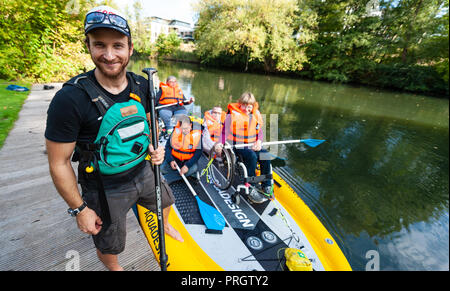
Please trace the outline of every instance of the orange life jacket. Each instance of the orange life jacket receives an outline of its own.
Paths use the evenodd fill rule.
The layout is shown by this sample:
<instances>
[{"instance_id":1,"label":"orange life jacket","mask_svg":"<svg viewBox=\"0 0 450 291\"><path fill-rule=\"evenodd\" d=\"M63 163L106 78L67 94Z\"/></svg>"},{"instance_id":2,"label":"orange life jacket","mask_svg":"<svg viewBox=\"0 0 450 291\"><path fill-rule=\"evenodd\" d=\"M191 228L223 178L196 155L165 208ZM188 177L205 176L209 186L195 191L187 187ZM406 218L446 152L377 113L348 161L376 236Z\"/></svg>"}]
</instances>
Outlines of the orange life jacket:
<instances>
[{"instance_id":1,"label":"orange life jacket","mask_svg":"<svg viewBox=\"0 0 450 291\"><path fill-rule=\"evenodd\" d=\"M213 117L210 109L210 111L205 112L204 116L205 122L208 128L211 138L214 142L218 142L222 133L223 122L224 123L225 122L226 114L223 110L222 112L220 122L216 121Z\"/></svg>"},{"instance_id":2,"label":"orange life jacket","mask_svg":"<svg viewBox=\"0 0 450 291\"><path fill-rule=\"evenodd\" d=\"M182 90L178 87L178 85L174 87L170 87L170 86L166 84L161 82L160 84L160 88L162 92L162 94L159 100L159 104L163 105L177 103L182 103L184 99Z\"/></svg>"},{"instance_id":3,"label":"orange life jacket","mask_svg":"<svg viewBox=\"0 0 450 291\"><path fill-rule=\"evenodd\" d=\"M232 103L228 105L228 113L226 113L230 115L230 124L226 124L229 128L229 132L227 137L227 141L234 143L251 143L256 142L259 132L263 126L263 122L262 117L258 109L257 103L254 105L251 115L247 115L240 107L240 103Z\"/></svg>"},{"instance_id":4,"label":"orange life jacket","mask_svg":"<svg viewBox=\"0 0 450 291\"><path fill-rule=\"evenodd\" d=\"M172 134L171 141L172 150L171 152L174 157L181 161L185 161L190 159L194 156L195 150L200 148L200 144L202 135L201 125L195 123L194 121L192 124L192 128L189 134L185 135L182 134L181 125L179 121L174 129Z\"/></svg>"}]
</instances>

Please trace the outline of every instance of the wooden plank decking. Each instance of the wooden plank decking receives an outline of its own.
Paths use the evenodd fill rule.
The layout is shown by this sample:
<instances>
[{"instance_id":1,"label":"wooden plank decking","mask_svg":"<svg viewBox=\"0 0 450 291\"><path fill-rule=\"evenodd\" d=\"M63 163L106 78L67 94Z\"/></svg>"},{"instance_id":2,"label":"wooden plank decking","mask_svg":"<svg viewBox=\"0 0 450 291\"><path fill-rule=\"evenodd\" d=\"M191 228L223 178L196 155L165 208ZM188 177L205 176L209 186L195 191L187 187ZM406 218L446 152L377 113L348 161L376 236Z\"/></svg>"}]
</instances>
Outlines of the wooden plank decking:
<instances>
[{"instance_id":1,"label":"wooden plank decking","mask_svg":"<svg viewBox=\"0 0 450 291\"><path fill-rule=\"evenodd\" d=\"M74 258L79 258L80 271L107 270L97 258L92 238L78 230L75 220L66 213L67 205L56 191L49 174L44 135L47 108L56 91L60 88L62 84L53 84L55 90L43 90L43 85L33 85L30 93L13 128L0 151L0 270L66 270L66 267L74 267ZM127 270L160 270L158 265L132 211L127 216L127 242L125 251L119 255L119 263Z\"/></svg>"}]
</instances>

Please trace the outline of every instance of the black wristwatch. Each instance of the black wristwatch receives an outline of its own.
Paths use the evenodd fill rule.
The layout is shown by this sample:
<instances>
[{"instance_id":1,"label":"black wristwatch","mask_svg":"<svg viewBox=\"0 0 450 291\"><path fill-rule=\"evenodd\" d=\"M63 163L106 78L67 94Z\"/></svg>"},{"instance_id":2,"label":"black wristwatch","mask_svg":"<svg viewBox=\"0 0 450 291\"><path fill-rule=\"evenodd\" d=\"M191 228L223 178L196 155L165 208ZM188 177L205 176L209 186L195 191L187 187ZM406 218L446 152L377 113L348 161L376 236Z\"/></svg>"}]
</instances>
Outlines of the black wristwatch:
<instances>
[{"instance_id":1,"label":"black wristwatch","mask_svg":"<svg viewBox=\"0 0 450 291\"><path fill-rule=\"evenodd\" d=\"M87 205L88 204L84 201L83 200L83 204L79 207L75 209L72 209L70 208L67 210L69 214L73 217L77 216Z\"/></svg>"}]
</instances>

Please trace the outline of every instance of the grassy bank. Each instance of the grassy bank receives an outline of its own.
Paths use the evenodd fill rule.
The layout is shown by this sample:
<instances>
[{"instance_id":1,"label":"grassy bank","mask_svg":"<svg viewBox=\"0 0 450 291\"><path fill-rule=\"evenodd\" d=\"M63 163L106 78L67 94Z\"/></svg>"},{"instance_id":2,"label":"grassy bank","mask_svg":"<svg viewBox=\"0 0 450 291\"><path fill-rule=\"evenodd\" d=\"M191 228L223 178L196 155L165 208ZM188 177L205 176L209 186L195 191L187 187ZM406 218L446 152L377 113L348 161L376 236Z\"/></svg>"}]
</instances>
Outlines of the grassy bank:
<instances>
[{"instance_id":1,"label":"grassy bank","mask_svg":"<svg viewBox=\"0 0 450 291\"><path fill-rule=\"evenodd\" d=\"M163 57L164 60L173 61L183 62L194 63L200 63L200 61L196 55L192 52L188 52L181 50L176 50L173 54Z\"/></svg>"},{"instance_id":2,"label":"grassy bank","mask_svg":"<svg viewBox=\"0 0 450 291\"><path fill-rule=\"evenodd\" d=\"M18 92L6 90L6 87L11 84L14 84L27 87L27 88L31 89L31 85L23 82L10 82L0 79L0 149L1 149L8 134L11 129L12 129L24 102L31 91L22 92Z\"/></svg>"}]
</instances>

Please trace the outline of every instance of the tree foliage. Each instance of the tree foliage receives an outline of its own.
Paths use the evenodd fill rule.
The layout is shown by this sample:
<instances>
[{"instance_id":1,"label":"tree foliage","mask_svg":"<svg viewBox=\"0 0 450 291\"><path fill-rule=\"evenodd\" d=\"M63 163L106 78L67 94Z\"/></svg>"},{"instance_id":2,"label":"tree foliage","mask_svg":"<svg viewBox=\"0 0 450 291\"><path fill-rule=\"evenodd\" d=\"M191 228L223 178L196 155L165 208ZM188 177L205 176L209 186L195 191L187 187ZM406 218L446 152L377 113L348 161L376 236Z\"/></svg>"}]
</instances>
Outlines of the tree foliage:
<instances>
[{"instance_id":1,"label":"tree foliage","mask_svg":"<svg viewBox=\"0 0 450 291\"><path fill-rule=\"evenodd\" d=\"M198 26L196 30L197 52L206 63L220 56L227 56L238 61L243 59L244 71L248 69L249 63L261 64L265 71L292 71L301 70L303 65L307 61L302 42L308 38L308 34L298 33L299 37L292 37L297 29L296 15L298 8L295 1L287 0L262 0L258 1L240 0L221 1L217 0L201 0L196 8L199 14Z\"/></svg>"},{"instance_id":2,"label":"tree foliage","mask_svg":"<svg viewBox=\"0 0 450 291\"><path fill-rule=\"evenodd\" d=\"M83 40L83 19L86 12L94 5L93 1L86 0L68 1L52 0L48 1L40 0L0 0L0 25L1 29L0 34L0 78L11 79L23 78L33 80L47 81L54 80L64 80L80 72L90 65L90 60L85 50Z\"/></svg>"},{"instance_id":3,"label":"tree foliage","mask_svg":"<svg viewBox=\"0 0 450 291\"><path fill-rule=\"evenodd\" d=\"M444 64L448 57L448 8L446 14L447 20L439 15L448 5L448 0L425 0L380 1L368 0L364 1L356 0L331 1L309 0L310 8L318 14L319 31L316 40L308 44L308 57L310 64L304 73L312 78L333 81L356 82L417 92L444 94L448 95L448 85L446 86L445 70L437 71L439 64ZM368 7L372 4L377 4L379 14L371 15Z\"/></svg>"},{"instance_id":4,"label":"tree foliage","mask_svg":"<svg viewBox=\"0 0 450 291\"><path fill-rule=\"evenodd\" d=\"M181 43L181 39L179 38L175 32L172 32L167 35L165 34L160 34L157 39L155 45L156 48L158 53L158 57L162 57L170 55L174 53L179 47Z\"/></svg>"},{"instance_id":5,"label":"tree foliage","mask_svg":"<svg viewBox=\"0 0 450 291\"><path fill-rule=\"evenodd\" d=\"M226 65L244 70L251 68L268 72L294 72L313 79L343 82L352 82L423 93L448 96L448 0L342 0L338 1L308 0L289 1L285 0L232 0L228 1L210 0L201 0L196 7L199 19L196 34L197 53L203 63Z\"/></svg>"},{"instance_id":6,"label":"tree foliage","mask_svg":"<svg viewBox=\"0 0 450 291\"><path fill-rule=\"evenodd\" d=\"M144 16L142 15L143 7L141 0L134 0L132 5L133 9L132 8L133 13L131 13L128 6L126 6L125 13L127 17L131 31L134 48L135 52L139 54L151 55L153 47L151 41L151 33L149 29L145 27Z\"/></svg>"},{"instance_id":7,"label":"tree foliage","mask_svg":"<svg viewBox=\"0 0 450 291\"><path fill-rule=\"evenodd\" d=\"M237 68L244 71L251 70L280 73L287 72L318 80L359 83L448 97L449 59L449 25L448 12L449 0L342 0L338 1L318 0L199 0L196 6L198 17L195 35L196 41L196 53L202 63ZM84 45L83 22L85 13L94 6L104 4L117 8L114 0L0 0L0 78L47 81L64 80L93 66ZM146 28L141 13L143 4L141 0L136 0L125 11L130 23L135 49L138 53L151 54L156 50L160 56L172 55L181 42L175 35L161 36L153 46L150 42L150 32Z\"/></svg>"}]
</instances>

